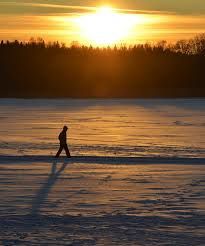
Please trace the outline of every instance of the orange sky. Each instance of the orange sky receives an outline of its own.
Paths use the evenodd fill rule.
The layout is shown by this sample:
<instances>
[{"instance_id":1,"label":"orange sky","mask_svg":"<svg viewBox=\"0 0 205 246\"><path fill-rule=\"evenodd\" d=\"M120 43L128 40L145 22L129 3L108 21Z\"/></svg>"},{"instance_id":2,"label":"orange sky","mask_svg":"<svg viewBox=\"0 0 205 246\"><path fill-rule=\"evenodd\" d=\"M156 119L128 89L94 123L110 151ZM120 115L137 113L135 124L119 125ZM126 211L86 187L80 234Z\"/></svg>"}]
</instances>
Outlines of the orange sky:
<instances>
[{"instance_id":1,"label":"orange sky","mask_svg":"<svg viewBox=\"0 0 205 246\"><path fill-rule=\"evenodd\" d=\"M121 0L118 7L115 2L112 6L116 8L115 11L120 17L116 21L119 19L119 24L112 24L112 15L107 23L108 28L110 32L104 33L102 29L106 28L104 21L92 17L87 27L84 23L87 16L94 15L98 9L88 2L86 6L81 3L83 1L72 1L79 4L77 6L73 4L69 5L65 5L65 1L41 1L37 3L37 1L20 1L13 2L0 0L0 39L11 39L28 40L32 37L41 37L47 41L56 40L69 44L73 41L77 41L81 43L98 45L99 39L106 39L105 45L110 44L111 40L116 43L131 44L150 41L157 41L163 39L167 40L171 42L180 39L189 38L199 33L205 32L205 13L199 11L200 7L197 13L196 5L193 12L186 8L183 13L183 8L175 9L168 6L163 8L158 8L163 4L150 7L147 5L142 5L143 1L138 1L141 8L137 8L128 1L123 5ZM115 40L107 37L113 35L109 23L113 25L113 34L118 31L118 35ZM95 21L98 20L99 30L96 26ZM126 20L127 22L127 30L129 27L129 34L126 30ZM126 34L120 33L121 28ZM132 26L130 26L130 20L133 20ZM99 7L104 5L98 4ZM81 20L81 24L77 20ZM87 33L82 33L86 30ZM155 2L161 2L159 0ZM189 2L192 0L186 0Z\"/></svg>"}]
</instances>

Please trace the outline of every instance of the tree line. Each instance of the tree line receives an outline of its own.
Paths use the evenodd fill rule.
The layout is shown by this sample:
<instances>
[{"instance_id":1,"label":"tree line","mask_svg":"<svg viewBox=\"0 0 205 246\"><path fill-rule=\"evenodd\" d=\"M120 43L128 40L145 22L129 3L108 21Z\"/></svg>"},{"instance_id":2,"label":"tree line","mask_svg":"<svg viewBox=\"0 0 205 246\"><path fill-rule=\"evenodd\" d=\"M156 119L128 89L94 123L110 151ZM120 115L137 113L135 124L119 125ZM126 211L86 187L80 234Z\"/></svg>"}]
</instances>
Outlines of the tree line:
<instances>
[{"instance_id":1,"label":"tree line","mask_svg":"<svg viewBox=\"0 0 205 246\"><path fill-rule=\"evenodd\" d=\"M106 47L102 48L89 46L81 46L76 43L74 43L68 47L64 44L57 42L47 43L41 39L32 39L28 42L12 41L1 41L0 46L0 80L1 84L0 97L44 98L55 97L88 98L125 98L148 97L201 97L205 96L205 33L188 40L181 40L173 44L169 44L165 41L161 41L155 44L138 44L131 46L120 46Z\"/></svg>"}]
</instances>

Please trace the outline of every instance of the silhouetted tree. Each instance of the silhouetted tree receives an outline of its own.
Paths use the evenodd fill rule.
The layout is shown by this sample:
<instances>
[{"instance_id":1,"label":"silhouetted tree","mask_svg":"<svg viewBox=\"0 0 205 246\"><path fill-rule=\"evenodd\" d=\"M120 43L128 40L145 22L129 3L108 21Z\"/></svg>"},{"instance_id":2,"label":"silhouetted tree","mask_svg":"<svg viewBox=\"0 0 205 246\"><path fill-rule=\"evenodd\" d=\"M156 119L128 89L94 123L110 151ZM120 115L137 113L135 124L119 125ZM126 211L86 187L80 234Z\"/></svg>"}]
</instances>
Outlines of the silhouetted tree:
<instances>
[{"instance_id":1,"label":"silhouetted tree","mask_svg":"<svg viewBox=\"0 0 205 246\"><path fill-rule=\"evenodd\" d=\"M3 97L104 97L154 97L205 96L205 75L204 71L205 63L205 34L201 34L189 40L181 40L173 44L169 44L165 41L161 41L156 44L137 44L129 47L124 45L111 47L103 47L81 46L74 41L69 48L58 42L45 43L43 39L39 38L35 39L31 38L29 42L9 41L0 41L0 79L1 85L0 96Z\"/></svg>"}]
</instances>

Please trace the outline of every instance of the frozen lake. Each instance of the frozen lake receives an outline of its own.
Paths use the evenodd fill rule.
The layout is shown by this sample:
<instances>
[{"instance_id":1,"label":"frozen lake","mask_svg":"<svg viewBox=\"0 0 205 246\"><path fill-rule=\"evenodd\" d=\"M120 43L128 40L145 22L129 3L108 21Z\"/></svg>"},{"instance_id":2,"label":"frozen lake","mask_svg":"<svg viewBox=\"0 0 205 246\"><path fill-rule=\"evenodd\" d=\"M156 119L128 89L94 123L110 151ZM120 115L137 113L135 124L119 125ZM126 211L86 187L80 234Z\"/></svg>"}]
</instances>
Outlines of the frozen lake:
<instances>
[{"instance_id":1,"label":"frozen lake","mask_svg":"<svg viewBox=\"0 0 205 246\"><path fill-rule=\"evenodd\" d=\"M69 125L69 144L72 155L107 156L144 157L205 157L205 99L161 99L147 100L143 99L135 100L47 100L34 99L36 100L20 99L0 99L0 155L54 155L58 147L58 134L64 124Z\"/></svg>"},{"instance_id":2,"label":"frozen lake","mask_svg":"<svg viewBox=\"0 0 205 246\"><path fill-rule=\"evenodd\" d=\"M26 245L30 246L49 245L98 246L145 246L150 245L165 246L203 246L205 241L205 165L166 165L160 164L141 165L120 165L77 163L72 159L66 162L55 161L43 162L12 162L0 163L0 245Z\"/></svg>"},{"instance_id":3,"label":"frozen lake","mask_svg":"<svg viewBox=\"0 0 205 246\"><path fill-rule=\"evenodd\" d=\"M205 99L149 100L30 100L0 99L0 106L0 222L0 245L40 245L113 246L136 245L187 246L204 245L205 239L205 137ZM64 124L69 125L69 144L71 152L76 157L69 159L62 158L57 160L53 158L58 148L58 134Z\"/></svg>"}]
</instances>

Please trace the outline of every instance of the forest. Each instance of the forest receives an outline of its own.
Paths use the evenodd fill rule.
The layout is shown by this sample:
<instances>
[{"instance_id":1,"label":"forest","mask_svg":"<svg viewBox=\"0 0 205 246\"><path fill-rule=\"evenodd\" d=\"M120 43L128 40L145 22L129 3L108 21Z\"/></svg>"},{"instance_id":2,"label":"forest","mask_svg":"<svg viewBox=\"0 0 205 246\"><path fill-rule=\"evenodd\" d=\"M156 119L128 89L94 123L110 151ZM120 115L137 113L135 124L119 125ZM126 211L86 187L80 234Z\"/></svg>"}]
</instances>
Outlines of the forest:
<instances>
[{"instance_id":1,"label":"forest","mask_svg":"<svg viewBox=\"0 0 205 246\"><path fill-rule=\"evenodd\" d=\"M191 39L180 40L173 44L162 41L154 44L150 43L140 44L129 46L122 45L102 48L89 46L84 46L74 42L69 46L57 42L47 43L41 38L31 40L27 42L15 41L1 41L0 46L0 82L1 84L0 97L33 98L143 98L150 98L159 97L163 98L172 97L205 97L205 34L201 34Z\"/></svg>"}]
</instances>

